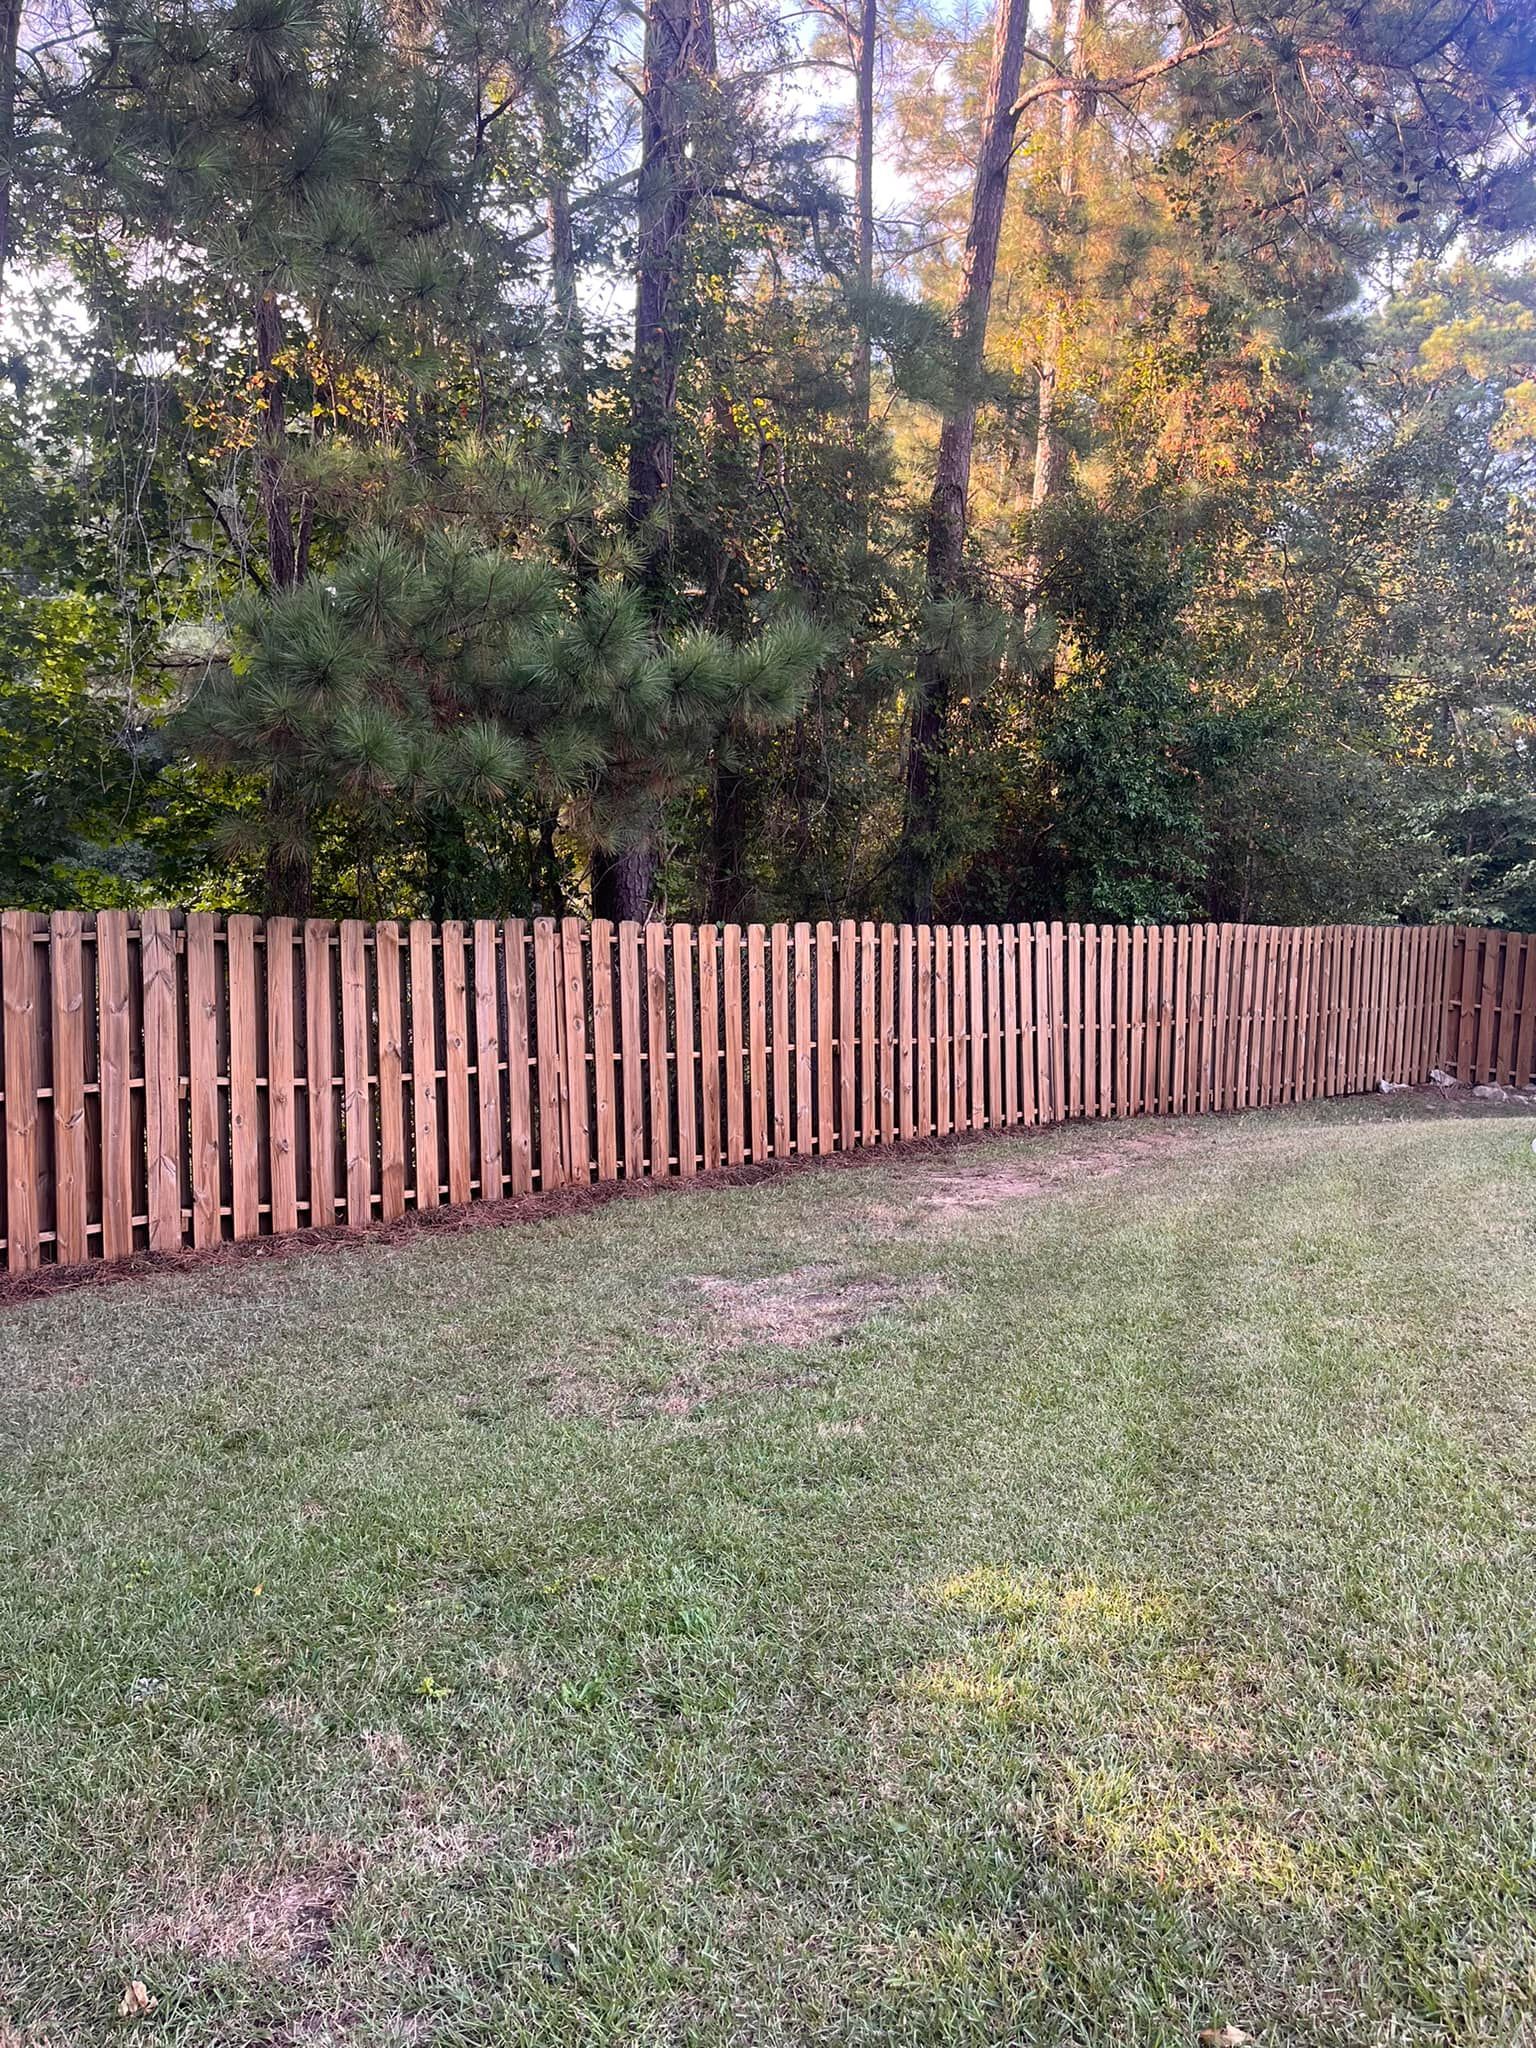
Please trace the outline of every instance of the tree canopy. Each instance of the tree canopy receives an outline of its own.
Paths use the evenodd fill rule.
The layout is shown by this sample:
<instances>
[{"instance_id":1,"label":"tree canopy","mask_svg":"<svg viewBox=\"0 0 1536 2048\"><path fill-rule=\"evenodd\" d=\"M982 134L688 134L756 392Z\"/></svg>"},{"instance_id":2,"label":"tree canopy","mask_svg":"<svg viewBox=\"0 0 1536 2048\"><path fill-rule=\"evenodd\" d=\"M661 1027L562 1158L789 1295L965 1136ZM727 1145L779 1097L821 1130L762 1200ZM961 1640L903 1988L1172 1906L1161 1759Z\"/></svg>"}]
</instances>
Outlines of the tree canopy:
<instances>
[{"instance_id":1,"label":"tree canopy","mask_svg":"<svg viewBox=\"0 0 1536 2048\"><path fill-rule=\"evenodd\" d=\"M0 898L36 906L164 901L318 914L672 913L695 916L1450 917L1536 926L1536 70L1523 8L1452 0L999 0L990 13L926 0L509 0L48 0L0 14Z\"/></svg>"}]
</instances>

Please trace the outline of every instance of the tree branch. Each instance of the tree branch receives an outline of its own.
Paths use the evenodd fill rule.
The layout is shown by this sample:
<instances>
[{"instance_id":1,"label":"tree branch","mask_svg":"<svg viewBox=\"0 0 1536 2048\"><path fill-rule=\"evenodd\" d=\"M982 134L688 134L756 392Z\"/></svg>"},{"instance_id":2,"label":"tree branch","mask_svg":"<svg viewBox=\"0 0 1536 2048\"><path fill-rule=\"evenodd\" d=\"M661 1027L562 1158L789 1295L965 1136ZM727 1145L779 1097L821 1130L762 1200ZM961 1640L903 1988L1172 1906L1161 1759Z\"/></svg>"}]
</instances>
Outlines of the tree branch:
<instances>
[{"instance_id":1,"label":"tree branch","mask_svg":"<svg viewBox=\"0 0 1536 2048\"><path fill-rule=\"evenodd\" d=\"M598 204L637 182L640 174L638 166L604 181L593 189L570 200L570 210L574 212ZM548 233L547 223L541 223L516 235L506 238L501 246L508 250L513 250L540 240Z\"/></svg>"},{"instance_id":2,"label":"tree branch","mask_svg":"<svg viewBox=\"0 0 1536 2048\"><path fill-rule=\"evenodd\" d=\"M1232 23L1132 73L1109 79L1096 77L1090 74L1064 74L1037 82L1014 103L1012 111L1016 118L1041 99L1064 93L1090 93L1106 97L1117 97L1134 90L1231 41L1238 32L1239 24Z\"/></svg>"}]
</instances>

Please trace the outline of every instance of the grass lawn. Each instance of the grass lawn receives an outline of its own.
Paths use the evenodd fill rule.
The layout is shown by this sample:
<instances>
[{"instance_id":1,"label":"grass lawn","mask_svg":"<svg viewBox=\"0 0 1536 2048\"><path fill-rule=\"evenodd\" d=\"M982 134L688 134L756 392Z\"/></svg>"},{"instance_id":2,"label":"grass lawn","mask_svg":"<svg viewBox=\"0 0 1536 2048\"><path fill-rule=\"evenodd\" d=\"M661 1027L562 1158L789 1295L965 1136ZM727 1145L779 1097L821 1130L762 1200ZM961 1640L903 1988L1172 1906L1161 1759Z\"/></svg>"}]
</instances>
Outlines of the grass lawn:
<instances>
[{"instance_id":1,"label":"grass lawn","mask_svg":"<svg viewBox=\"0 0 1536 2048\"><path fill-rule=\"evenodd\" d=\"M586 1216L55 1294L0 1314L0 2043L156 2040L183 2044L1194 2043L1200 2029L1235 2025L1265 2044L1531 2043L1536 2037L1536 1180L1531 1120L1450 1118L1410 1097L1174 1126L1079 1127L737 1189L618 1203ZM116 2017L132 1978L158 2002L144 2018Z\"/></svg>"}]
</instances>

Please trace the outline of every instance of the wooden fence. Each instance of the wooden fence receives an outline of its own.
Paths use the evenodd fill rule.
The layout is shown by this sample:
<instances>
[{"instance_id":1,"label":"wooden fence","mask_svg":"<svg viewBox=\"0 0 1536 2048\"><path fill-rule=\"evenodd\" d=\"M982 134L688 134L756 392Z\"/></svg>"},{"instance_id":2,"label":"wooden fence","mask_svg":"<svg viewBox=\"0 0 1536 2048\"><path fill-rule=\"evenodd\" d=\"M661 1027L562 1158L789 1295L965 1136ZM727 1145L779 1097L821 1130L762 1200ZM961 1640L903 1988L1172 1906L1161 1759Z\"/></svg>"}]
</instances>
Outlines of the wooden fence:
<instances>
[{"instance_id":1,"label":"wooden fence","mask_svg":"<svg viewBox=\"0 0 1536 2048\"><path fill-rule=\"evenodd\" d=\"M1446 1022L1439 1064L1444 1071L1471 1085L1493 1084L1523 1090L1536 1085L1536 934L1455 928L1447 974Z\"/></svg>"},{"instance_id":2,"label":"wooden fence","mask_svg":"<svg viewBox=\"0 0 1536 2048\"><path fill-rule=\"evenodd\" d=\"M1536 938L1438 928L1024 925L915 928L852 922L721 928L538 921L369 925L150 911L0 915L6 1264L13 1270L399 1216L408 1210L601 1181L670 1174L1057 1119L1234 1110L1423 1080L1438 1064L1470 1079L1530 1082L1536 1063Z\"/></svg>"}]
</instances>

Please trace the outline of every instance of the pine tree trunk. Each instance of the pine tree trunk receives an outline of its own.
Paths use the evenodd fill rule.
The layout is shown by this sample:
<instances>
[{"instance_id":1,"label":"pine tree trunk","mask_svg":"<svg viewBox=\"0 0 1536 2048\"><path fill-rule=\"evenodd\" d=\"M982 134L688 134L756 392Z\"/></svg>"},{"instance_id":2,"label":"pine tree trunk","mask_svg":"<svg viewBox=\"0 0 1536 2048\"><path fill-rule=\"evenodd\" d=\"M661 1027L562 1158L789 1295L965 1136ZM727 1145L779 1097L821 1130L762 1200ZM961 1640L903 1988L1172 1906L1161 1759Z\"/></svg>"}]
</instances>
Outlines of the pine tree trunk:
<instances>
[{"instance_id":1,"label":"pine tree trunk","mask_svg":"<svg viewBox=\"0 0 1536 2048\"><path fill-rule=\"evenodd\" d=\"M593 855L592 915L616 922L627 920L644 923L649 915L654 874L654 852L649 842L611 852L600 850Z\"/></svg>"},{"instance_id":2,"label":"pine tree trunk","mask_svg":"<svg viewBox=\"0 0 1536 2048\"><path fill-rule=\"evenodd\" d=\"M631 382L632 414L628 467L627 527L642 551L642 580L655 599L661 594L668 544L663 528L674 475L677 390L685 343L681 297L687 232L697 200L696 168L689 154L697 136L699 101L715 79L715 41L709 0L647 0L641 123L641 162L637 190L636 320ZM613 855L594 855L594 905L607 904L598 914L644 918L652 892L655 832L647 832Z\"/></svg>"},{"instance_id":3,"label":"pine tree trunk","mask_svg":"<svg viewBox=\"0 0 1536 2048\"><path fill-rule=\"evenodd\" d=\"M275 770L265 797L268 841L264 865L264 914L304 918L313 914L313 866L308 854L297 849L292 823L294 811Z\"/></svg>"},{"instance_id":4,"label":"pine tree trunk","mask_svg":"<svg viewBox=\"0 0 1536 2048\"><path fill-rule=\"evenodd\" d=\"M722 923L737 919L746 901L745 871L748 839L748 779L737 766L716 763L712 780L708 859L703 913L709 922Z\"/></svg>"},{"instance_id":5,"label":"pine tree trunk","mask_svg":"<svg viewBox=\"0 0 1536 2048\"><path fill-rule=\"evenodd\" d=\"M265 284L257 292L254 309L257 365L261 379L264 410L256 457L258 488L266 527L269 588L275 592L294 588L306 574L311 514L308 498L300 505L297 524L285 473L286 375L278 363L284 344L282 315L275 291ZM267 867L268 911L275 914L307 915L314 891L309 856L294 853L269 858ZM281 808L285 800L276 790L275 782L268 795L269 809Z\"/></svg>"},{"instance_id":6,"label":"pine tree trunk","mask_svg":"<svg viewBox=\"0 0 1536 2048\"><path fill-rule=\"evenodd\" d=\"M966 517L975 433L978 388L983 365L987 324L1018 115L1016 109L1027 32L1028 0L1000 0L959 301L954 319L957 396L943 420L927 525L926 578L929 601L942 602L962 594ZM902 912L917 922L932 920L942 804L941 777L949 709L949 680L942 655L924 650L918 656L909 731L905 813L899 859Z\"/></svg>"},{"instance_id":7,"label":"pine tree trunk","mask_svg":"<svg viewBox=\"0 0 1536 2048\"><path fill-rule=\"evenodd\" d=\"M707 0L647 0L641 124L641 162L637 192L636 320L632 378L633 415L628 465L628 525L644 544L651 576L664 547L652 523L665 509L674 475L677 385L684 344L680 295L686 235L698 195L689 152L698 100L715 76L714 25Z\"/></svg>"},{"instance_id":8,"label":"pine tree trunk","mask_svg":"<svg viewBox=\"0 0 1536 2048\"><path fill-rule=\"evenodd\" d=\"M565 436L574 453L585 453L590 445L591 426L587 387L585 336L579 301L565 135L556 72L556 29L551 19L535 7L530 25L534 49L530 83L545 164L546 212L550 251L550 288L556 323L556 352L564 402Z\"/></svg>"},{"instance_id":9,"label":"pine tree trunk","mask_svg":"<svg viewBox=\"0 0 1536 2048\"><path fill-rule=\"evenodd\" d=\"M259 493L266 527L268 575L273 591L292 589L300 579L300 549L292 504L285 477L286 375L277 363L285 342L281 309L274 289L264 284L257 292L255 304L256 357L264 409L256 462Z\"/></svg>"},{"instance_id":10,"label":"pine tree trunk","mask_svg":"<svg viewBox=\"0 0 1536 2048\"><path fill-rule=\"evenodd\" d=\"M1024 573L1028 617L1035 614L1044 565L1037 529L1040 514L1062 488L1068 473L1067 449L1058 426L1058 400L1066 324L1059 292L1049 310L1039 373L1036 440L1031 497L1031 542ZM1076 195L1080 140L1097 104L1091 88L1067 94L1058 102L1059 188L1068 206ZM1071 38L1071 68L1079 77L1087 74L1088 42L1102 18L1102 0L1077 0Z\"/></svg>"},{"instance_id":11,"label":"pine tree trunk","mask_svg":"<svg viewBox=\"0 0 1536 2048\"><path fill-rule=\"evenodd\" d=\"M860 0L859 27L856 44L855 111L855 164L856 268L860 297L858 328L852 378L856 429L862 441L867 440L871 415L872 359L870 307L874 281L874 88L878 41L876 0ZM864 529L868 527L867 492L861 492Z\"/></svg>"},{"instance_id":12,"label":"pine tree trunk","mask_svg":"<svg viewBox=\"0 0 1536 2048\"><path fill-rule=\"evenodd\" d=\"M541 915L557 917L567 914L567 906L563 876L555 838L559 822L559 811L548 811L541 816L533 868L533 892Z\"/></svg>"}]
</instances>

